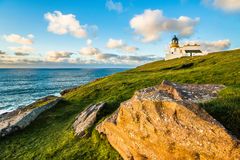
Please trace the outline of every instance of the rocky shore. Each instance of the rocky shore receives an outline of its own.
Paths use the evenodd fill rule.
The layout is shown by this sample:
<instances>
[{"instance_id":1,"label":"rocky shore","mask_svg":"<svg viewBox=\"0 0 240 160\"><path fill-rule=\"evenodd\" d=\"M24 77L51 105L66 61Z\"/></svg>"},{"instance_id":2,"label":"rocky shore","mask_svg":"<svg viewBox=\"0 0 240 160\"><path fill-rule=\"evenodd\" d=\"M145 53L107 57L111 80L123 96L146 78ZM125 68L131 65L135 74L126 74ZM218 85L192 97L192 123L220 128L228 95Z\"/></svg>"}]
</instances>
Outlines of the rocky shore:
<instances>
[{"instance_id":1,"label":"rocky shore","mask_svg":"<svg viewBox=\"0 0 240 160\"><path fill-rule=\"evenodd\" d=\"M0 116L0 137L3 137L10 134L14 132L22 129L29 125L32 121L33 121L43 112L55 106L61 99L61 98L54 96L48 96L41 99L40 99L33 103L25 107L20 108L11 112L5 113L1 115Z\"/></svg>"},{"instance_id":2,"label":"rocky shore","mask_svg":"<svg viewBox=\"0 0 240 160\"><path fill-rule=\"evenodd\" d=\"M40 99L26 106L20 107L17 109L10 112L7 112L0 115L0 138L4 137L17 131L25 128L26 127L33 121L42 113L47 110L55 106L59 101L63 99L63 98L51 95ZM78 87L69 88L61 91L59 95L63 96L68 93L73 91L80 87L81 86L76 86ZM84 126L82 131L78 131L81 133L77 133L77 135L82 134L87 127L88 126ZM75 127L79 128L79 125L75 124ZM98 111L97 109L96 114Z\"/></svg>"}]
</instances>

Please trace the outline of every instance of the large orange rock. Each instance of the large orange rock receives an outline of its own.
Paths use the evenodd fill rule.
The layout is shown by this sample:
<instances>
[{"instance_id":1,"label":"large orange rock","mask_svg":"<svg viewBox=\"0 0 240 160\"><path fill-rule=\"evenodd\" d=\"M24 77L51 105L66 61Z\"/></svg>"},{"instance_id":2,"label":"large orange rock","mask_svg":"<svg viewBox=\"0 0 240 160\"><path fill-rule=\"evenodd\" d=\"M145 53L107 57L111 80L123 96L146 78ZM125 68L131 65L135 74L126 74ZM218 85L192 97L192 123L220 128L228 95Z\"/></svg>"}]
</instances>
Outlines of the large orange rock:
<instances>
[{"instance_id":1,"label":"large orange rock","mask_svg":"<svg viewBox=\"0 0 240 160\"><path fill-rule=\"evenodd\" d=\"M165 81L161 85L144 89L137 92L134 95L130 100L122 103L118 111L100 124L97 129L100 133L104 133L110 143L120 154L125 159L134 159L138 160L147 159L165 160L184 159L191 159L195 160L202 159L210 160L212 159L221 160L240 159L240 148L239 141L229 134L225 128L208 114L205 110L196 105L197 102L205 101L210 99L216 97L218 91L225 86L213 85L180 85Z\"/></svg>"}]
</instances>

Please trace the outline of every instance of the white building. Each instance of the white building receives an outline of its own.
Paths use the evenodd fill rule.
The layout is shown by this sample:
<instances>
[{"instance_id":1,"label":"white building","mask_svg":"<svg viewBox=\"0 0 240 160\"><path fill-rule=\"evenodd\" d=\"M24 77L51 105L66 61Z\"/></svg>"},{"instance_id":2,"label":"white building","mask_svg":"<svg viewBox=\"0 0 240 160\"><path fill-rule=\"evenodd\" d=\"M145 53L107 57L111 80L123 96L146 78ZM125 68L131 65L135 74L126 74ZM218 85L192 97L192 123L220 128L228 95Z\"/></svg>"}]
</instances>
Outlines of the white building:
<instances>
[{"instance_id":1,"label":"white building","mask_svg":"<svg viewBox=\"0 0 240 160\"><path fill-rule=\"evenodd\" d=\"M197 44L188 44L181 46L179 46L179 41L177 37L175 35L174 38L173 38L168 50L166 54L165 60L168 60L178 58L189 56L202 56L208 54L201 51L201 46Z\"/></svg>"}]
</instances>

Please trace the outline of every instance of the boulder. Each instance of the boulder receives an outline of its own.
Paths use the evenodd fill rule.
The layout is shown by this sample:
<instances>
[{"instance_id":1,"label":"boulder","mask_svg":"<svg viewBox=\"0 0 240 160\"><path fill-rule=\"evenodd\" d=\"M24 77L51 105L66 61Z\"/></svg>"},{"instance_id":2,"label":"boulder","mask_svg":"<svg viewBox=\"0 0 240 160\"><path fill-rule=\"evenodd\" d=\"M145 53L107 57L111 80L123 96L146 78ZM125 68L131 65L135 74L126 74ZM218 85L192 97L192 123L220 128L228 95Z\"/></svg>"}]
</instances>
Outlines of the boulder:
<instances>
[{"instance_id":1,"label":"boulder","mask_svg":"<svg viewBox=\"0 0 240 160\"><path fill-rule=\"evenodd\" d=\"M95 123L97 116L97 115L100 111L105 105L105 103L100 103L92 105L89 106L79 114L76 118L75 123L74 121L73 126L75 133L75 135L82 137L85 135L85 130L89 128Z\"/></svg>"},{"instance_id":2,"label":"boulder","mask_svg":"<svg viewBox=\"0 0 240 160\"><path fill-rule=\"evenodd\" d=\"M3 137L10 134L14 132L22 129L29 125L32 121L33 121L43 112L51 108L57 104L61 99L61 98L53 96L48 96L46 97L41 99L25 107L20 108L11 112L6 113L2 115L0 115L0 137ZM43 103L43 105L38 106L39 103Z\"/></svg>"},{"instance_id":3,"label":"boulder","mask_svg":"<svg viewBox=\"0 0 240 160\"><path fill-rule=\"evenodd\" d=\"M120 154L126 160L130 159L141 160L145 159L166 160L182 159L197 160L203 159L204 160L236 160L240 159L240 144L238 140L230 134L228 132L221 124L212 117L203 109L197 105L197 103L211 100L212 98L216 98L218 92L225 87L222 85L203 85L189 84L181 85L167 81L163 81L161 85L156 86L140 90L135 93L131 99L121 103L120 108L112 115L97 126L97 130L101 133L105 134L110 143Z\"/></svg>"}]
</instances>

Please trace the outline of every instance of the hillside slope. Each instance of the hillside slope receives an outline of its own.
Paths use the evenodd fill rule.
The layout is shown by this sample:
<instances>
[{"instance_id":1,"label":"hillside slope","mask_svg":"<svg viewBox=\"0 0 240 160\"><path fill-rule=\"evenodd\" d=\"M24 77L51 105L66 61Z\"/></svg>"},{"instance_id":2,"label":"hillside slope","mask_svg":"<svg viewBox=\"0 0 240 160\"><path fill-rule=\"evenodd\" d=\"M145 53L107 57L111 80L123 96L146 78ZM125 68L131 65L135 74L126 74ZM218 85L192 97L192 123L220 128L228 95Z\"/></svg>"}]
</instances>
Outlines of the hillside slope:
<instances>
[{"instance_id":1,"label":"hillside slope","mask_svg":"<svg viewBox=\"0 0 240 160\"><path fill-rule=\"evenodd\" d=\"M225 128L214 119L203 109L197 104L207 102L212 99L217 98L217 93L226 87L224 85L202 84L180 84L164 81L159 85L142 89L135 92L131 99L121 103L119 109L95 128L99 131L99 133L106 135L109 142L119 153L125 160L159 159L166 160L172 159L177 160L198 160L202 159L213 160L220 160L240 159L240 146L238 141L231 135L227 132Z\"/></svg>"},{"instance_id":2,"label":"hillside slope","mask_svg":"<svg viewBox=\"0 0 240 160\"><path fill-rule=\"evenodd\" d=\"M117 109L120 103L128 99L133 95L134 91L147 87L159 84L164 79L180 83L195 83L202 84L206 83L219 84L224 84L228 88L222 91L219 98L211 102L202 105L208 112L236 136L240 137L240 122L240 50L235 50L218 53L214 53L203 57L189 57L167 61L159 61L147 64L127 71L103 78L80 87L64 95L65 101L61 102L54 108L47 111L41 115L27 128L12 135L0 140L0 159L91 159L122 159L119 155L110 145L106 140L106 138L98 134L94 127L88 130L88 136L81 139L75 137L72 129L72 125L77 114L90 104L100 102L106 102L107 106L102 115L98 115L98 123Z\"/></svg>"}]
</instances>

